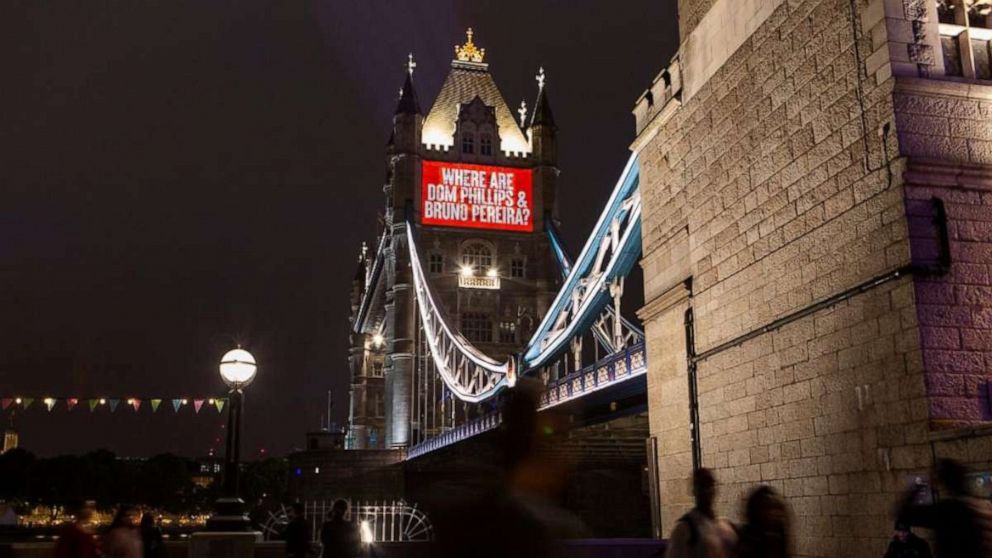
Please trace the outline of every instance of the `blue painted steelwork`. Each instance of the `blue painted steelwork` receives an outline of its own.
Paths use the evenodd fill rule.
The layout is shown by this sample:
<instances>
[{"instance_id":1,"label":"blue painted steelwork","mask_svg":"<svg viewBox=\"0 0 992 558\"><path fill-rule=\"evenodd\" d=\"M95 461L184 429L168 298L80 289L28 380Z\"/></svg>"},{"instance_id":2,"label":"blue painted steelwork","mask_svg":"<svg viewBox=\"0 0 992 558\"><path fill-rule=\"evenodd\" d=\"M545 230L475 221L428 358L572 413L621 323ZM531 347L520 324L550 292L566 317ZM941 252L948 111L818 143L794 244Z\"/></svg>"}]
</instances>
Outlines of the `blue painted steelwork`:
<instances>
[{"instance_id":1,"label":"blue painted steelwork","mask_svg":"<svg viewBox=\"0 0 992 558\"><path fill-rule=\"evenodd\" d=\"M567 278L571 272L572 266L572 262L565 249L556 226L549 218L546 222L546 229L553 252L562 274L563 278ZM642 330L633 323L622 316L620 318L624 326L630 330L636 333L639 338L643 339L644 334ZM609 339L605 339L601 332L594 328L593 332L604 347L610 347L612 344ZM607 310L612 313L612 307L607 306Z\"/></svg>"},{"instance_id":2,"label":"blue painted steelwork","mask_svg":"<svg viewBox=\"0 0 992 558\"><path fill-rule=\"evenodd\" d=\"M641 249L641 235L638 161L636 155L631 156L597 224L570 272L551 307L529 342L522 359L524 370L532 370L547 364L567 349L567 342L576 335L586 331L598 317L609 300L607 289L612 281L626 276L639 257ZM626 226L603 269L595 269L604 264L604 244L620 222L625 222ZM583 291L588 294L577 301L573 295ZM565 327L552 331L566 317Z\"/></svg>"}]
</instances>

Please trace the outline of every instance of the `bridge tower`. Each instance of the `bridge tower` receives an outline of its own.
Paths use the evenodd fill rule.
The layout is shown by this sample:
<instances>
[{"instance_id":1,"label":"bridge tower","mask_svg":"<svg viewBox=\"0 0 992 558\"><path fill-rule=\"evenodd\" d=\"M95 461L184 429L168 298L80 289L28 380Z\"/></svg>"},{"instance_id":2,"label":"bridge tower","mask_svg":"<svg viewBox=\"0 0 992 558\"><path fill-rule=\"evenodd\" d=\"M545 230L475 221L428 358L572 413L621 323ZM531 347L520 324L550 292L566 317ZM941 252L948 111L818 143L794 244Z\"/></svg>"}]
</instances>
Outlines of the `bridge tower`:
<instances>
[{"instance_id":1,"label":"bridge tower","mask_svg":"<svg viewBox=\"0 0 992 558\"><path fill-rule=\"evenodd\" d=\"M406 237L408 224L413 226L432 292L450 320L475 347L501 360L520 351L553 300L560 280L546 233L547 223L556 221L557 161L557 130L549 102L543 67L537 76L538 92L529 115L524 102L518 111L510 110L484 60L486 50L475 45L471 28L463 45L456 46L451 68L429 111L423 113L414 83L414 62L411 54L395 113L386 155L384 230L375 255L367 263L365 287L353 306L352 372L381 355L383 406L382 437L374 436L373 417L352 415L349 427L349 447L405 448L475 417L480 410L451 396L436 374L424 371L431 364L420 329ZM352 410L359 400L367 401L376 383L368 382L356 388L353 380Z\"/></svg>"}]
</instances>

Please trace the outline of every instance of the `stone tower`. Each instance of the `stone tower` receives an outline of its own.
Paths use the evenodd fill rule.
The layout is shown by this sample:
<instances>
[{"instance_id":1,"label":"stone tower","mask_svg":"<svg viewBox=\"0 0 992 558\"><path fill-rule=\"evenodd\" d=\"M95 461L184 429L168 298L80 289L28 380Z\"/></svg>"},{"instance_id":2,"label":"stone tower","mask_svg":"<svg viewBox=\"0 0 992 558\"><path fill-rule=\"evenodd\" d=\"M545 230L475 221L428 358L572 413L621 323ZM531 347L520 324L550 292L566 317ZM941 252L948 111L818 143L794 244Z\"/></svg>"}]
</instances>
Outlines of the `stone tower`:
<instances>
[{"instance_id":1,"label":"stone tower","mask_svg":"<svg viewBox=\"0 0 992 558\"><path fill-rule=\"evenodd\" d=\"M710 467L720 481L717 513L737 519L742 497L758 482L782 492L795 517L796 556L867 557L882 555L888 545L892 505L912 486L933 483L933 463L954 457L969 468L975 488L986 487L992 452L992 413L988 391L992 352L992 128L992 71L987 60L992 34L988 3L953 0L679 0L680 51L635 105L643 214L644 319L649 368L647 376L651 435L658 447L654 484L656 532L668 534L692 501L689 485L693 467Z\"/></svg>"},{"instance_id":2,"label":"stone tower","mask_svg":"<svg viewBox=\"0 0 992 558\"><path fill-rule=\"evenodd\" d=\"M395 113L387 154L385 229L375 256L369 261L368 280L355 306L353 352L370 339L382 340L385 448L404 448L473 416L476 409L457 403L420 370L429 359L421 342L405 229L411 223L427 278L450 322L476 346L496 359L515 354L525 343L556 293L559 274L546 235L546 223L556 219L557 158L556 129L541 69L535 109L529 120L523 106L517 121L484 62L485 51L474 44L471 28L465 44L456 47L451 69L429 111L423 113L414 84L412 55ZM358 420L352 421L352 434L361 437ZM431 408L445 404L443 413Z\"/></svg>"}]
</instances>

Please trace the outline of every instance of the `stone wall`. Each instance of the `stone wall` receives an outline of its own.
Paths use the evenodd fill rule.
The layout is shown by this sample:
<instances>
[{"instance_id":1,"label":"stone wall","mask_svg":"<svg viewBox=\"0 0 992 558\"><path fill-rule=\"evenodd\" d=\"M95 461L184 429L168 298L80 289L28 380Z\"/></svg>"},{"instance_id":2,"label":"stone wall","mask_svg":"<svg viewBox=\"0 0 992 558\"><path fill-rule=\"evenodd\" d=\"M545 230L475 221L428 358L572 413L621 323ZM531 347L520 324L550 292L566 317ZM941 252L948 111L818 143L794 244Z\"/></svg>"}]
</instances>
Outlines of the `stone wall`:
<instances>
[{"instance_id":1,"label":"stone wall","mask_svg":"<svg viewBox=\"0 0 992 558\"><path fill-rule=\"evenodd\" d=\"M907 488L914 477L926 474L931 458L928 442L927 411L913 311L913 283L909 277L884 285L700 362L698 378L704 465L717 471L721 484L721 513L740 518L741 499L754 484L769 483L787 497L793 513L797 554L804 556L882 556L891 528L890 510L899 492Z\"/></svg>"},{"instance_id":2,"label":"stone wall","mask_svg":"<svg viewBox=\"0 0 992 558\"><path fill-rule=\"evenodd\" d=\"M678 0L678 12L680 37L685 38L697 25L710 8L717 0Z\"/></svg>"},{"instance_id":3,"label":"stone wall","mask_svg":"<svg viewBox=\"0 0 992 558\"><path fill-rule=\"evenodd\" d=\"M906 175L906 204L910 222L914 262L927 266L939 261L943 249L937 242L934 199L940 199L946 212L950 267L945 274L921 275L916 278L917 317L920 323L932 428L941 430L987 424L992 418L989 399L990 371L992 367L992 188L992 130L992 86L913 79L900 79L895 90L895 112L901 150L911 160ZM992 454L983 460L970 459L966 452L959 456L977 464L992 459Z\"/></svg>"},{"instance_id":4,"label":"stone wall","mask_svg":"<svg viewBox=\"0 0 992 558\"><path fill-rule=\"evenodd\" d=\"M992 283L989 265L992 260L992 169L971 169L974 182L962 184L962 168L931 165L914 167L907 190L907 207L913 228L921 231L919 242L914 242L914 257L918 255L921 260L931 259L938 249L928 237L932 224L934 198L942 200L947 214L951 267L946 275L920 276L916 280L916 297L926 369L931 424L934 429L960 428L989 423L992 419L989 397L990 375L992 368Z\"/></svg>"},{"instance_id":5,"label":"stone wall","mask_svg":"<svg viewBox=\"0 0 992 558\"><path fill-rule=\"evenodd\" d=\"M894 87L882 0L855 0L853 19L849 0L795 0L779 4L714 73L672 111L654 111L654 121L641 127L639 142L644 204L643 231L648 351L652 435L659 436L663 530L667 533L689 502L687 482L691 469L688 365L685 356L685 309L693 308L702 465L713 468L721 482L720 512L737 519L748 487L769 483L787 496L795 515L797 552L802 556L880 556L891 533L890 506L910 481L926 471L931 459L928 432L928 410L912 277L894 273L912 263L903 192L904 160L900 157L892 97ZM682 59L682 83L693 83L697 65Z\"/></svg>"}]
</instances>

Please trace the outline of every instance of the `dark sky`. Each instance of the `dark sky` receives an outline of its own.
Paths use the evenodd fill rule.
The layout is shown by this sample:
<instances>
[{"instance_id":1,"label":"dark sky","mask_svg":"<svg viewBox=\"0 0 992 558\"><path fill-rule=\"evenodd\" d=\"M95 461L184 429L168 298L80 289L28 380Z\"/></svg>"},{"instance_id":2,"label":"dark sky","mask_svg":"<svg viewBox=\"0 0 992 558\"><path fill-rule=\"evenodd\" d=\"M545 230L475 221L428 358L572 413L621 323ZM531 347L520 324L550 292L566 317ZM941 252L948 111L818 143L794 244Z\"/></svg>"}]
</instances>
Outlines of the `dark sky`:
<instances>
[{"instance_id":1,"label":"dark sky","mask_svg":"<svg viewBox=\"0 0 992 558\"><path fill-rule=\"evenodd\" d=\"M470 25L511 108L524 99L533 106L537 66L546 67L550 99L560 131L561 204L565 236L576 252L623 165L633 133L632 104L674 52L677 39L675 0L443 1L151 0L108 2L14 0L6 4L0 28L0 395L68 396L132 395L140 397L223 393L216 365L221 354L240 342L257 356L261 370L248 392L245 455L278 454L303 444L304 432L319 425L328 389L334 389L336 418L343 421L347 407L346 363L348 291L359 244L374 237L384 171L384 149L408 51L418 60L415 83L426 110L447 72L453 49ZM43 455L105 447L123 455L148 455L164 451L203 456L212 445L223 419L216 413L175 415L164 404L157 415L57 410L48 415L38 404L16 418L24 447Z\"/></svg>"}]
</instances>

